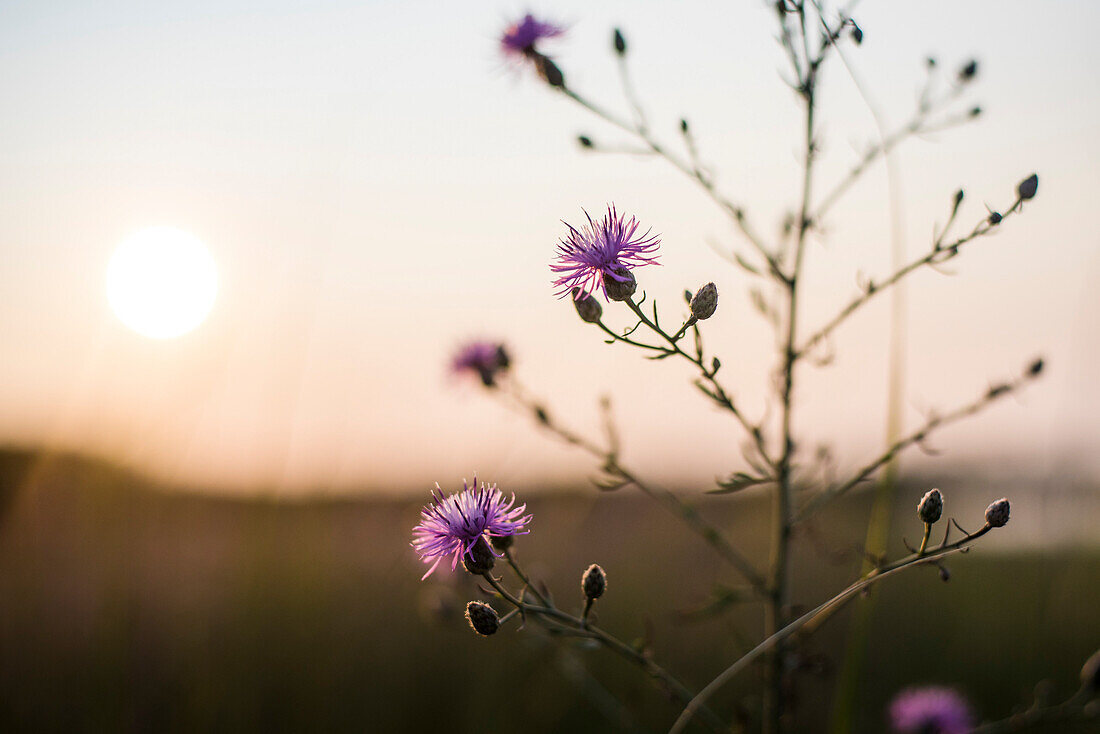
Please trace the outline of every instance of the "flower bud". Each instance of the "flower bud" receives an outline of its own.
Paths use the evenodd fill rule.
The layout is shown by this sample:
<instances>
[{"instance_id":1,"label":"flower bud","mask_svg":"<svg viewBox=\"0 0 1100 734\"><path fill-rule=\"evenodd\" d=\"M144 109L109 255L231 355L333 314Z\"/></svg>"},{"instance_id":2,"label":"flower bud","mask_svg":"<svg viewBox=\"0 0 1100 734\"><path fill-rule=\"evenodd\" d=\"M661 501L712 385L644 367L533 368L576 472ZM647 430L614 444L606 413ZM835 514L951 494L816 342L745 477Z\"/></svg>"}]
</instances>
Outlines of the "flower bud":
<instances>
[{"instance_id":1,"label":"flower bud","mask_svg":"<svg viewBox=\"0 0 1100 734\"><path fill-rule=\"evenodd\" d=\"M583 148L589 149L595 147L592 139L587 136L583 135L579 135L577 139L579 145Z\"/></svg>"},{"instance_id":2,"label":"flower bud","mask_svg":"<svg viewBox=\"0 0 1100 734\"><path fill-rule=\"evenodd\" d=\"M587 323L596 323L600 321L602 317L602 305L590 294L584 294L579 298L577 297L580 291L579 287L572 290L574 306L581 320Z\"/></svg>"},{"instance_id":3,"label":"flower bud","mask_svg":"<svg viewBox=\"0 0 1100 734\"><path fill-rule=\"evenodd\" d=\"M705 320L711 317L715 313L718 301L718 293L715 285L712 281L700 288L691 299L689 306L692 316L698 320Z\"/></svg>"},{"instance_id":4,"label":"flower bud","mask_svg":"<svg viewBox=\"0 0 1100 734\"><path fill-rule=\"evenodd\" d=\"M591 564L582 576L582 589L586 599L590 600L594 600L600 597L606 589L606 575L603 569L597 564Z\"/></svg>"},{"instance_id":5,"label":"flower bud","mask_svg":"<svg viewBox=\"0 0 1100 734\"><path fill-rule=\"evenodd\" d=\"M614 36L613 41L615 50L620 56L625 54L627 48L625 39L620 30L617 27L614 31Z\"/></svg>"},{"instance_id":6,"label":"flower bud","mask_svg":"<svg viewBox=\"0 0 1100 734\"><path fill-rule=\"evenodd\" d=\"M924 495L917 508L918 516L924 523L933 524L939 520L942 514L943 506L943 500L941 492L937 489L932 489Z\"/></svg>"},{"instance_id":7,"label":"flower bud","mask_svg":"<svg viewBox=\"0 0 1100 734\"><path fill-rule=\"evenodd\" d=\"M631 272L625 266L618 265L611 267L611 273L604 271L603 276L603 284L608 299L621 302L631 297L637 291L637 281Z\"/></svg>"},{"instance_id":8,"label":"flower bud","mask_svg":"<svg viewBox=\"0 0 1100 734\"><path fill-rule=\"evenodd\" d=\"M1007 524L1010 514L1010 502L1005 498L1001 498L988 506L985 512L985 518L987 523L994 528L1001 527Z\"/></svg>"},{"instance_id":9,"label":"flower bud","mask_svg":"<svg viewBox=\"0 0 1100 734\"><path fill-rule=\"evenodd\" d=\"M565 84L563 74L558 66L548 57L537 52L533 52L533 59L535 67L538 73L551 87L560 88L564 88Z\"/></svg>"},{"instance_id":10,"label":"flower bud","mask_svg":"<svg viewBox=\"0 0 1100 734\"><path fill-rule=\"evenodd\" d=\"M970 60L966 65L961 68L958 75L959 81L963 83L971 81L976 77L978 69L978 64L977 60Z\"/></svg>"},{"instance_id":11,"label":"flower bud","mask_svg":"<svg viewBox=\"0 0 1100 734\"><path fill-rule=\"evenodd\" d=\"M469 573L477 575L486 573L494 567L495 563L495 555L489 545L484 536L481 536L467 552L462 557L464 567Z\"/></svg>"},{"instance_id":12,"label":"flower bud","mask_svg":"<svg viewBox=\"0 0 1100 734\"><path fill-rule=\"evenodd\" d=\"M503 552L511 548L514 543L514 535L507 535L505 536L490 536L490 543L492 547L498 551Z\"/></svg>"},{"instance_id":13,"label":"flower bud","mask_svg":"<svg viewBox=\"0 0 1100 734\"><path fill-rule=\"evenodd\" d=\"M1017 192L1020 200L1030 200L1037 194L1038 178L1037 174L1033 174L1018 185Z\"/></svg>"},{"instance_id":14,"label":"flower bud","mask_svg":"<svg viewBox=\"0 0 1100 734\"><path fill-rule=\"evenodd\" d=\"M852 23L851 37L853 41L857 45L861 45L863 38L863 32L861 28L853 22Z\"/></svg>"},{"instance_id":15,"label":"flower bud","mask_svg":"<svg viewBox=\"0 0 1100 734\"><path fill-rule=\"evenodd\" d=\"M1093 694L1100 693L1100 650L1096 650L1086 661L1082 667L1080 675L1083 686Z\"/></svg>"},{"instance_id":16,"label":"flower bud","mask_svg":"<svg viewBox=\"0 0 1100 734\"><path fill-rule=\"evenodd\" d=\"M470 625L477 634L484 636L489 636L497 632L500 626L500 617L494 608L485 603L477 601L471 601L467 603L465 615Z\"/></svg>"},{"instance_id":17,"label":"flower bud","mask_svg":"<svg viewBox=\"0 0 1100 734\"><path fill-rule=\"evenodd\" d=\"M991 212L988 218L988 222L991 226L995 226L999 224L1003 219L1002 215L998 212Z\"/></svg>"},{"instance_id":18,"label":"flower bud","mask_svg":"<svg viewBox=\"0 0 1100 734\"><path fill-rule=\"evenodd\" d=\"M1044 360L1041 358L1036 358L1028 367L1028 372L1029 376L1035 377L1041 374L1044 368Z\"/></svg>"}]
</instances>

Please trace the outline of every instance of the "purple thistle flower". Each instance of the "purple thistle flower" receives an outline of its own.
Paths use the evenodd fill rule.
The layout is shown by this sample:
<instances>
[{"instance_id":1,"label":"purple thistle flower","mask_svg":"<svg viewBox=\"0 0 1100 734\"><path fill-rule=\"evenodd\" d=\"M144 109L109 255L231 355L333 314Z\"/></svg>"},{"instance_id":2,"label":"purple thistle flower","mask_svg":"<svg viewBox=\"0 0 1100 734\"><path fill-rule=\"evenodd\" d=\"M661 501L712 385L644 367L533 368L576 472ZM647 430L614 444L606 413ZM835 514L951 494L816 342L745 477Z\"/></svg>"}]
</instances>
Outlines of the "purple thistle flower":
<instances>
[{"instance_id":1,"label":"purple thistle flower","mask_svg":"<svg viewBox=\"0 0 1100 734\"><path fill-rule=\"evenodd\" d=\"M526 14L522 20L511 25L503 32L500 42L504 53L515 58L526 58L533 57L537 52L536 43L543 39L556 37L565 33L564 28L552 23L538 20L532 14Z\"/></svg>"},{"instance_id":2,"label":"purple thistle flower","mask_svg":"<svg viewBox=\"0 0 1100 734\"><path fill-rule=\"evenodd\" d=\"M467 373L476 373L486 387L494 386L497 375L508 368L510 364L510 358L503 344L486 340L479 340L466 343L459 348L452 358L450 367L452 373L460 375Z\"/></svg>"},{"instance_id":3,"label":"purple thistle flower","mask_svg":"<svg viewBox=\"0 0 1100 734\"><path fill-rule=\"evenodd\" d=\"M569 230L568 237L562 239L557 250L557 261L550 266L552 271L562 275L552 283L558 288L557 295L563 297L575 288L574 297L578 301L586 295L595 293L598 287L608 299L605 281L608 277L620 283L628 282L632 277L621 273L632 268L657 263L655 252L660 242L657 236L650 236L650 230L637 236L639 225L635 217L619 216L613 204L608 206L607 214L600 221L595 221L585 212L588 224L579 230L564 222Z\"/></svg>"},{"instance_id":4,"label":"purple thistle flower","mask_svg":"<svg viewBox=\"0 0 1100 734\"><path fill-rule=\"evenodd\" d=\"M973 716L968 702L957 692L951 688L936 686L918 688L909 688L899 693L891 703L889 711L893 726L896 731L903 734L966 734L973 729Z\"/></svg>"},{"instance_id":5,"label":"purple thistle flower","mask_svg":"<svg viewBox=\"0 0 1100 734\"><path fill-rule=\"evenodd\" d=\"M504 537L528 533L526 526L533 516L523 515L526 506L513 507L516 497L506 498L496 485L478 484L475 476L472 488L465 482L461 492L444 497L438 483L432 494L434 501L422 509L420 522L413 530L412 546L424 563L434 563L421 579L427 578L444 558L452 556L452 571L456 567L461 557L469 552L481 538Z\"/></svg>"}]
</instances>

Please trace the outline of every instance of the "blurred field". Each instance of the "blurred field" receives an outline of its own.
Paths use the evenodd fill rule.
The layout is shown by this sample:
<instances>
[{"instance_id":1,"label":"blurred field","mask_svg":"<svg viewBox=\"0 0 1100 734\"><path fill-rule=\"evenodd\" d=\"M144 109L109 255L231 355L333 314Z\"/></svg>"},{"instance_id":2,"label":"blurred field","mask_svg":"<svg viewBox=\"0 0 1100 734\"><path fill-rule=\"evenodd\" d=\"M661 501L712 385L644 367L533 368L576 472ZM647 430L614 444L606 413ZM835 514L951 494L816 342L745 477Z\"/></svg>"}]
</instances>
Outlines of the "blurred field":
<instances>
[{"instance_id":1,"label":"blurred field","mask_svg":"<svg viewBox=\"0 0 1100 734\"><path fill-rule=\"evenodd\" d=\"M476 638L459 618L465 601L478 595L468 577L443 571L427 581L407 544L420 501L227 499L166 492L122 471L91 462L6 451L0 458L0 731L259 731L498 732L545 732L664 731L676 712L640 673L604 652L566 646L512 626L491 639ZM895 691L909 683L940 682L961 686L987 718L1004 716L1044 678L1062 695L1072 691L1080 664L1100 643L1100 505L1096 486L1053 486L1014 505L1013 522L995 538L950 561L953 579L945 585L931 569L880 585L858 731L883 732L883 705ZM579 607L579 575L587 563L600 562L609 573L610 589L599 605L599 623L628 640L649 632L657 658L697 688L724 667L760 629L752 605L709 620L686 623L675 612L701 606L716 583L736 584L736 575L717 563L707 547L633 492L604 495L578 490L532 496L533 533L519 542L518 553L532 574L547 581L565 607ZM798 539L797 602L815 604L852 578L859 560L850 551L868 508L856 497ZM800 693L798 731L819 731L826 715L848 616L842 614L814 637ZM750 498L699 498L701 508L759 558L763 552L766 504ZM951 514L975 526L986 501L1024 488L988 487L981 479L941 478ZM926 477L902 489L896 525L912 539L919 531L911 508L930 483ZM751 705L752 674L716 701L721 709ZM1050 533L1062 525L1075 529L1062 537Z\"/></svg>"}]
</instances>

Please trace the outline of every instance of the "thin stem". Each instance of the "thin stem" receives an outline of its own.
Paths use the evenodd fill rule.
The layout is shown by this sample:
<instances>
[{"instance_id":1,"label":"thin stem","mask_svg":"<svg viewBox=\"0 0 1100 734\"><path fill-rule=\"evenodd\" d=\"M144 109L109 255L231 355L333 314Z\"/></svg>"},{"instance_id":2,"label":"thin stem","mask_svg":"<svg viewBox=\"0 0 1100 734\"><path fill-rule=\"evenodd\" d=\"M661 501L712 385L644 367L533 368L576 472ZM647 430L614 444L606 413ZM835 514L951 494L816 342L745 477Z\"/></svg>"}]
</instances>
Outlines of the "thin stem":
<instances>
[{"instance_id":1,"label":"thin stem","mask_svg":"<svg viewBox=\"0 0 1100 734\"><path fill-rule=\"evenodd\" d=\"M559 87L560 91L567 97L605 121L637 137L656 155L662 158L693 180L728 214L752 246L767 263L770 271L776 279L781 280L785 278L775 258L768 250L763 241L748 225L743 208L723 196L716 188L713 182L704 173L698 163L685 161L669 151L651 135L646 128L626 121L587 99L568 87Z\"/></svg>"},{"instance_id":2,"label":"thin stem","mask_svg":"<svg viewBox=\"0 0 1100 734\"><path fill-rule=\"evenodd\" d=\"M586 619L579 618L564 612L549 604L540 606L528 604L515 597L496 579L489 572L481 574L500 596L522 613L547 617L565 624L572 635L593 639L625 659L639 666L648 674L661 682L666 690L682 704L688 704L696 695L674 676L645 654L602 629L587 623ZM722 721L713 711L705 709L705 715L709 726L717 732L726 730Z\"/></svg>"},{"instance_id":3,"label":"thin stem","mask_svg":"<svg viewBox=\"0 0 1100 734\"><path fill-rule=\"evenodd\" d=\"M1040 706L1037 702L1026 710L1001 720L987 723L970 730L972 734L999 734L1023 730L1042 723L1072 720L1085 717L1085 706L1093 696L1087 684L1083 684L1071 697L1060 703L1050 706Z\"/></svg>"},{"instance_id":4,"label":"thin stem","mask_svg":"<svg viewBox=\"0 0 1100 734\"><path fill-rule=\"evenodd\" d=\"M567 442L584 450L602 462L601 469L622 482L619 486L632 484L645 494L655 500L668 511L678 517L715 550L719 556L732 565L758 593L763 593L765 586L763 578L750 561L734 547L720 530L701 516L695 508L687 504L671 491L644 481L620 462L616 451L606 449L557 423L541 405L525 396L515 381L510 381L511 393L505 392L499 393L510 397L525 412L533 414L538 424Z\"/></svg>"},{"instance_id":5,"label":"thin stem","mask_svg":"<svg viewBox=\"0 0 1100 734\"><path fill-rule=\"evenodd\" d=\"M933 524L925 522L924 525L923 537L917 555L920 556L924 556L931 535L932 525Z\"/></svg>"},{"instance_id":6,"label":"thin stem","mask_svg":"<svg viewBox=\"0 0 1100 734\"><path fill-rule=\"evenodd\" d=\"M874 297L897 283L910 273L924 266L936 265L957 256L961 247L973 240L986 235L1000 225L991 223L986 217L971 232L946 245L942 242L943 234L934 243L931 251L900 268L880 283L870 282L861 294L853 299L829 322L810 337L806 341L796 353L801 357L827 337L850 316ZM1010 209L1001 216L1001 222L1020 210L1022 201L1017 199Z\"/></svg>"},{"instance_id":7,"label":"thin stem","mask_svg":"<svg viewBox=\"0 0 1100 734\"><path fill-rule=\"evenodd\" d=\"M982 529L950 544L943 544L924 556L912 554L874 571L858 580L833 597L771 635L727 668L709 683L686 707L668 733L675 734L682 732L694 714L720 688L759 657L812 622L815 627L821 622L817 618L826 619L865 589L908 568L930 563L953 553L965 550L968 544L989 532L993 527L987 524Z\"/></svg>"},{"instance_id":8,"label":"thin stem","mask_svg":"<svg viewBox=\"0 0 1100 734\"><path fill-rule=\"evenodd\" d=\"M976 400L945 414L932 416L921 427L892 444L886 451L859 470L854 476L844 483L822 491L810 499L799 511L796 516L796 522L802 522L824 505L844 494L863 481L905 449L924 440L937 429L979 412L997 399L1017 391L1027 383L1038 376L1038 370L1034 366L1022 375L1011 381L992 386Z\"/></svg>"}]
</instances>

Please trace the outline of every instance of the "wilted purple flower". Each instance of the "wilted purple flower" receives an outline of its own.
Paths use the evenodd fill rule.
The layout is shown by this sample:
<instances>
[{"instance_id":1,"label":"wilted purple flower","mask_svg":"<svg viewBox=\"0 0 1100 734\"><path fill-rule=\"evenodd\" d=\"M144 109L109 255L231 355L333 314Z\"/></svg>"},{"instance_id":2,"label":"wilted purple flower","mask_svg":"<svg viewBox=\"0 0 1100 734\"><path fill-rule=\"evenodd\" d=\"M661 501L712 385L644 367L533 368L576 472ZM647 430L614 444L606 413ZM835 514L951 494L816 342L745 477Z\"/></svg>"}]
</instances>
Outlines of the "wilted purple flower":
<instances>
[{"instance_id":1,"label":"wilted purple flower","mask_svg":"<svg viewBox=\"0 0 1100 734\"><path fill-rule=\"evenodd\" d=\"M564 33L564 28L552 23L538 20L532 14L527 14L524 18L506 28L501 37L501 48L506 55L518 58L525 58L534 56L537 52L535 47L537 42L544 39L560 36Z\"/></svg>"},{"instance_id":2,"label":"wilted purple flower","mask_svg":"<svg viewBox=\"0 0 1100 734\"><path fill-rule=\"evenodd\" d=\"M427 578L444 558L452 556L452 571L459 561L482 538L502 537L528 533L526 527L532 516L523 514L526 506L513 507L516 497L506 498L496 485L477 484L476 476L472 487L465 483L461 492L444 497L438 483L432 494L434 501L422 509L420 522L413 530L412 546L424 562L433 564L422 578Z\"/></svg>"},{"instance_id":3,"label":"wilted purple flower","mask_svg":"<svg viewBox=\"0 0 1100 734\"><path fill-rule=\"evenodd\" d=\"M585 212L588 224L579 230L565 222L570 234L558 245L557 261L550 266L552 271L562 275L552 283L558 287L557 296L563 297L575 288L574 298L578 300L589 294L595 293L598 287L608 297L604 279L610 278L623 284L631 279L630 268L656 263L655 252L660 242L657 236L650 236L650 230L637 236L639 225L635 217L619 216L613 204L609 205L606 216L596 222ZM621 274L622 269L628 271L626 276Z\"/></svg>"},{"instance_id":4,"label":"wilted purple flower","mask_svg":"<svg viewBox=\"0 0 1100 734\"><path fill-rule=\"evenodd\" d=\"M453 357L451 363L451 371L456 374L472 373L477 374L485 386L492 387L498 374L508 368L510 364L510 358L503 344L485 340L467 342L459 348Z\"/></svg>"},{"instance_id":5,"label":"wilted purple flower","mask_svg":"<svg viewBox=\"0 0 1100 734\"><path fill-rule=\"evenodd\" d=\"M973 727L973 717L969 704L960 694L951 688L935 686L905 689L896 696L890 706L890 717L895 730L903 734L967 734Z\"/></svg>"}]
</instances>

